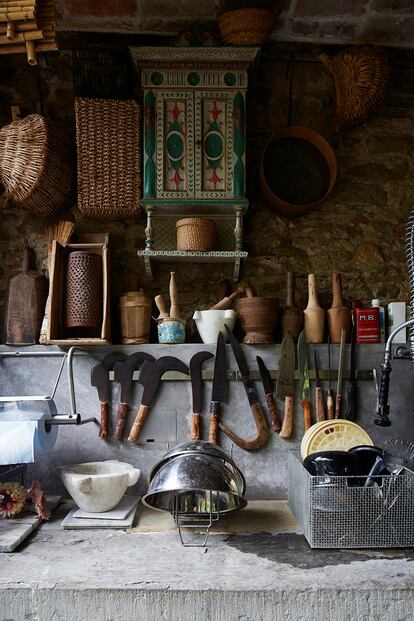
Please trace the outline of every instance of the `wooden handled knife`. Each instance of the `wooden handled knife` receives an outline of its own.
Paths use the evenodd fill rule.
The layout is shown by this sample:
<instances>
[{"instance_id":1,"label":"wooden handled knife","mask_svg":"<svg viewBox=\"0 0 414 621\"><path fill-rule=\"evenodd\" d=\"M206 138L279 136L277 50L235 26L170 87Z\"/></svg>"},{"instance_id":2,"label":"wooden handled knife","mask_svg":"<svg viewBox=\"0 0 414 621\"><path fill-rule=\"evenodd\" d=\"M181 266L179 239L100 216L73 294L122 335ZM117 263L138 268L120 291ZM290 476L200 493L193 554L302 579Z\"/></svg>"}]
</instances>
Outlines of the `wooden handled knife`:
<instances>
[{"instance_id":1,"label":"wooden handled knife","mask_svg":"<svg viewBox=\"0 0 414 621\"><path fill-rule=\"evenodd\" d=\"M201 369L204 362L215 355L210 352L202 351L197 353L191 358L189 366L191 379L193 408L191 428L191 439L194 441L201 440L201 416L203 408L203 388L202 371Z\"/></svg>"},{"instance_id":2,"label":"wooden handled knife","mask_svg":"<svg viewBox=\"0 0 414 621\"><path fill-rule=\"evenodd\" d=\"M268 408L269 414L271 418L273 431L279 432L281 428L281 423L278 414L276 405L273 394L274 390L274 386L269 372L263 360L260 356L256 356L256 358L258 365L265 393L265 396Z\"/></svg>"},{"instance_id":3,"label":"wooden handled knife","mask_svg":"<svg viewBox=\"0 0 414 621\"><path fill-rule=\"evenodd\" d=\"M226 389L226 351L224 338L222 333L219 331L217 342L214 367L210 408L209 439L209 443L218 444L218 434L220 410L220 404L224 401Z\"/></svg>"},{"instance_id":4,"label":"wooden handled knife","mask_svg":"<svg viewBox=\"0 0 414 621\"><path fill-rule=\"evenodd\" d=\"M316 350L314 350L314 361L316 381L315 390L315 400L316 418L316 422L320 422L325 420L325 412L323 400L323 394L322 387L320 379L319 370L318 359Z\"/></svg>"},{"instance_id":5,"label":"wooden handled knife","mask_svg":"<svg viewBox=\"0 0 414 621\"><path fill-rule=\"evenodd\" d=\"M301 405L303 409L304 419L304 427L305 433L312 425L312 419L310 395L310 386L308 364L308 357L306 335L305 330L302 330L298 338L297 349L299 374L299 378L301 382Z\"/></svg>"},{"instance_id":6,"label":"wooden handled knife","mask_svg":"<svg viewBox=\"0 0 414 621\"><path fill-rule=\"evenodd\" d=\"M294 385L295 373L295 348L293 338L290 333L286 333L282 341L279 359L279 368L276 395L279 398L284 398L284 417L280 434L280 437L287 439L291 437L293 428L294 405L295 383Z\"/></svg>"},{"instance_id":7,"label":"wooden handled knife","mask_svg":"<svg viewBox=\"0 0 414 621\"><path fill-rule=\"evenodd\" d=\"M341 334L339 358L338 368L337 387L335 403L335 418L341 418L342 406L342 393L343 371L344 365L345 345L346 333L345 329L341 329Z\"/></svg>"}]
</instances>

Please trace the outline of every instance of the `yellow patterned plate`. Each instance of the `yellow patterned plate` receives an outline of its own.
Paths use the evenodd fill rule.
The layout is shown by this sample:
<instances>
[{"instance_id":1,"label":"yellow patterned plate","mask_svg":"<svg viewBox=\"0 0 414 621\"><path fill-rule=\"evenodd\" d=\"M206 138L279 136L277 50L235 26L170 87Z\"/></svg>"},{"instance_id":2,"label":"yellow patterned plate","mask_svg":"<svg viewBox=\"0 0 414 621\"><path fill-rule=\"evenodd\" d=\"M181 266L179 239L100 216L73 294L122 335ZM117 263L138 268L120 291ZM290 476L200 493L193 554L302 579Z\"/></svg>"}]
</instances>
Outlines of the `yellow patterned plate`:
<instances>
[{"instance_id":1,"label":"yellow patterned plate","mask_svg":"<svg viewBox=\"0 0 414 621\"><path fill-rule=\"evenodd\" d=\"M369 445L373 446L373 442L369 435L358 425L351 421L343 419L333 419L335 420L322 421L312 426L305 434L301 443L301 454L303 459L312 453L320 451L335 450L339 450L346 451L355 446L360 445Z\"/></svg>"}]
</instances>

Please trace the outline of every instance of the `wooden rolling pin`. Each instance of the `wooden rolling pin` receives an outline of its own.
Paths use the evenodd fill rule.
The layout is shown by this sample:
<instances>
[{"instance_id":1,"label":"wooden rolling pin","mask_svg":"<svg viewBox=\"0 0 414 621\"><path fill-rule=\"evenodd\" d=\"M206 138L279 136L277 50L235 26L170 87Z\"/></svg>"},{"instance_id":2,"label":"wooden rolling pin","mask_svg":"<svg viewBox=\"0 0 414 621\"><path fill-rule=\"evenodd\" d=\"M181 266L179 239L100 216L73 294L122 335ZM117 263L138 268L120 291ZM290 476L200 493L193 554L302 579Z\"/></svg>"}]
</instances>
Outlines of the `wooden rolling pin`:
<instances>
[{"instance_id":1,"label":"wooden rolling pin","mask_svg":"<svg viewBox=\"0 0 414 621\"><path fill-rule=\"evenodd\" d=\"M287 284L286 305L281 317L282 333L282 338L287 332L291 333L296 342L302 329L303 319L303 312L298 309L295 305L295 278L293 272L287 272Z\"/></svg>"},{"instance_id":2,"label":"wooden rolling pin","mask_svg":"<svg viewBox=\"0 0 414 621\"><path fill-rule=\"evenodd\" d=\"M308 304L304 312L304 324L307 343L322 343L324 335L324 327L325 311L319 306L317 292L315 274L308 274Z\"/></svg>"},{"instance_id":3,"label":"wooden rolling pin","mask_svg":"<svg viewBox=\"0 0 414 621\"><path fill-rule=\"evenodd\" d=\"M333 299L331 308L327 312L329 334L331 343L340 343L341 339L341 331L345 329L345 337L348 342L350 336L351 318L351 309L345 305L343 297L342 286L342 278L340 273L334 273L332 286L333 290Z\"/></svg>"},{"instance_id":4,"label":"wooden rolling pin","mask_svg":"<svg viewBox=\"0 0 414 621\"><path fill-rule=\"evenodd\" d=\"M241 287L236 289L231 295L227 296L222 299L216 304L209 309L211 310L226 310L231 308L233 304L233 301L243 293L244 289L245 288Z\"/></svg>"},{"instance_id":5,"label":"wooden rolling pin","mask_svg":"<svg viewBox=\"0 0 414 621\"><path fill-rule=\"evenodd\" d=\"M171 304L170 309L170 317L175 319L179 319L181 317L181 313L179 303L179 298L177 285L175 277L175 272L170 272L170 279L169 292Z\"/></svg>"}]
</instances>

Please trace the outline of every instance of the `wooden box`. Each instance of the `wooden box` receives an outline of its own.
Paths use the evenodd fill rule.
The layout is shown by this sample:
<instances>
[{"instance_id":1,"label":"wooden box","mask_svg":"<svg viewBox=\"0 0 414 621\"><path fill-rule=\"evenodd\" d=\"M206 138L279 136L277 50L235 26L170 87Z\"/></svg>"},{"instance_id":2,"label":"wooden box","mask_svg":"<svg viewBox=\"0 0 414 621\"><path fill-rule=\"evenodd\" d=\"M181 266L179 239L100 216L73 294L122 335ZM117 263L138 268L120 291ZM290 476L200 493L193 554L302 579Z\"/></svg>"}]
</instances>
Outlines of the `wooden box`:
<instances>
[{"instance_id":1,"label":"wooden box","mask_svg":"<svg viewBox=\"0 0 414 621\"><path fill-rule=\"evenodd\" d=\"M110 343L110 301L109 278L109 234L80 234L76 242L69 244L65 247L54 240L53 244L50 268L49 297L49 318L47 334L48 343L60 345L105 345ZM64 316L65 269L67 253L74 250L83 250L99 254L102 258L103 287L102 302L102 320L100 337L87 337L77 338L65 336Z\"/></svg>"}]
</instances>

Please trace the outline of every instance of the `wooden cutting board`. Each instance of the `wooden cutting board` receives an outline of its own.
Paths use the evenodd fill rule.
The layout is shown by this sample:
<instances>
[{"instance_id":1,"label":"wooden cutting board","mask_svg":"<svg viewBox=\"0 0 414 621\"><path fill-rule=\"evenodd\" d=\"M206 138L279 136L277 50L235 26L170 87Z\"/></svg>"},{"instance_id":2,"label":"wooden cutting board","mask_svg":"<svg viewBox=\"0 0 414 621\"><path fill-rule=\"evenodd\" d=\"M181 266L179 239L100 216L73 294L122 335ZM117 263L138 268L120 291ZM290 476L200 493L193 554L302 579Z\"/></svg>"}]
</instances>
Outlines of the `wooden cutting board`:
<instances>
[{"instance_id":1,"label":"wooden cutting board","mask_svg":"<svg viewBox=\"0 0 414 621\"><path fill-rule=\"evenodd\" d=\"M30 259L29 248L25 247L23 255L23 267L22 272L11 278L9 282L6 306L4 334L4 342L9 345L30 345L38 342L42 320L44 314L47 295L47 280L43 274L30 270Z\"/></svg>"}]
</instances>

